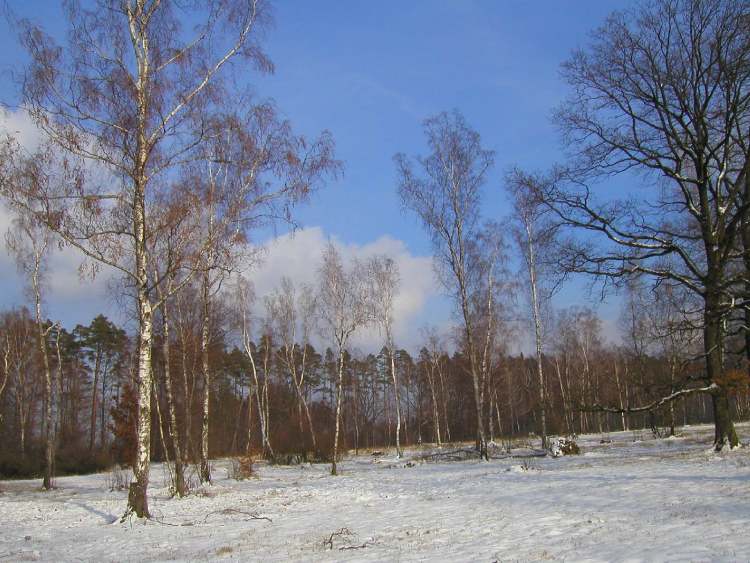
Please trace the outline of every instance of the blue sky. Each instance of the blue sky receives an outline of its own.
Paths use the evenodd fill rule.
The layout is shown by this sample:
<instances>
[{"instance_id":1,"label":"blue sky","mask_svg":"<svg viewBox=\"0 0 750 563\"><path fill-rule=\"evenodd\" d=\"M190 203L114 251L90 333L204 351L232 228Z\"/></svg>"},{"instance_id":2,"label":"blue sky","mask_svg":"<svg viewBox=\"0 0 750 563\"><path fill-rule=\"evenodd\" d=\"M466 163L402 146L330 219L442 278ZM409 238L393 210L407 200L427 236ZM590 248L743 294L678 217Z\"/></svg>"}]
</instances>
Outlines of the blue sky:
<instances>
[{"instance_id":1,"label":"blue sky","mask_svg":"<svg viewBox=\"0 0 750 563\"><path fill-rule=\"evenodd\" d=\"M497 152L497 161L486 188L485 209L487 216L499 218L507 212L499 184L503 171L512 164L543 168L559 157L558 136L549 119L552 110L567 94L559 75L559 66L573 48L586 42L586 34L622 3L601 1L547 2L477 1L345 2L281 2L276 7L276 29L269 35L268 52L278 67L275 76L259 80L258 93L273 96L298 128L308 133L327 128L333 132L346 169L344 179L320 193L313 204L299 214L305 224L320 225L349 241L363 243L385 232L406 241L414 252L429 253L429 242L411 216L402 220L394 182L393 153L400 151L410 154L423 152L422 119L443 110L458 108L481 134L485 145Z\"/></svg>"},{"instance_id":2,"label":"blue sky","mask_svg":"<svg viewBox=\"0 0 750 563\"><path fill-rule=\"evenodd\" d=\"M310 136L329 128L336 140L338 156L346 164L343 178L326 186L297 215L302 225L352 248L362 248L386 237L416 258L430 255L430 241L412 215L402 213L396 191L392 154L400 151L411 155L425 152L421 121L438 111L458 109L482 136L485 146L496 151L496 164L485 189L484 216L498 220L508 213L501 187L502 172L512 165L542 169L561 157L558 135L550 120L551 110L565 98L567 90L559 75L559 66L575 47L585 45L588 35L611 11L627 6L628 2L598 0L528 2L479 0L387 2L318 0L313 2L298 0L275 3L275 26L267 32L266 49L277 68L272 76L249 75L260 97L272 97L297 130ZM65 32L59 3L48 0L9 1L16 13L39 21L55 35ZM5 72L24 61L6 22L0 37L0 68L4 74L0 86L0 100L13 103L16 94ZM80 305L70 296L61 303L49 298L52 315L83 323L101 302L88 294ZM0 305L9 306L23 298L17 277L6 266L0 276ZM435 296L412 321L411 328L423 322L438 322L448 314L446 305ZM561 305L587 301L576 284L558 299ZM605 316L616 316L611 307L602 311Z\"/></svg>"}]
</instances>

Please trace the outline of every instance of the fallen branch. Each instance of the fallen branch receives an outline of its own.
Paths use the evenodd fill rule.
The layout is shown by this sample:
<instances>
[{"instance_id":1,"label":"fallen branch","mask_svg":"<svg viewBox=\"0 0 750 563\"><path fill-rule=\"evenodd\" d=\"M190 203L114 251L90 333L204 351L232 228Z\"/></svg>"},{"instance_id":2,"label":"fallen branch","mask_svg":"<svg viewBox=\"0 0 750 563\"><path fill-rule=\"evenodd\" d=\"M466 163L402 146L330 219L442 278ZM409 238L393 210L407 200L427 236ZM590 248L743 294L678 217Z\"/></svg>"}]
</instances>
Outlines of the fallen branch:
<instances>
[{"instance_id":1,"label":"fallen branch","mask_svg":"<svg viewBox=\"0 0 750 563\"><path fill-rule=\"evenodd\" d=\"M230 514L240 514L249 517L250 520L265 520L272 523L272 521L269 517L261 516L256 513L252 513L233 508L224 509L207 513L203 520L204 524L210 516L217 514L227 515Z\"/></svg>"},{"instance_id":2,"label":"fallen branch","mask_svg":"<svg viewBox=\"0 0 750 563\"><path fill-rule=\"evenodd\" d=\"M550 454L545 450L538 450L527 454L508 454L496 456L488 456L493 460L514 459L518 459L539 458L546 457Z\"/></svg>"},{"instance_id":3,"label":"fallen branch","mask_svg":"<svg viewBox=\"0 0 750 563\"><path fill-rule=\"evenodd\" d=\"M369 547L370 544L367 542L364 543L360 545L350 546L343 546L339 548L340 551L349 550L353 550L365 548Z\"/></svg>"},{"instance_id":4,"label":"fallen branch","mask_svg":"<svg viewBox=\"0 0 750 563\"><path fill-rule=\"evenodd\" d=\"M614 413L618 414L623 413L636 413L654 410L680 397L696 393L712 393L719 389L717 383L712 383L705 387L680 390L642 407L634 407L618 408L608 407L597 404L578 407L581 412L599 412Z\"/></svg>"},{"instance_id":5,"label":"fallen branch","mask_svg":"<svg viewBox=\"0 0 750 563\"><path fill-rule=\"evenodd\" d=\"M445 452L438 452L430 454L426 454L415 458L414 459L421 461L435 460L439 458L444 459L447 461L461 461L475 457L479 457L479 452L474 449L467 448L465 449L461 449Z\"/></svg>"},{"instance_id":6,"label":"fallen branch","mask_svg":"<svg viewBox=\"0 0 750 563\"><path fill-rule=\"evenodd\" d=\"M353 535L351 531L347 528L342 528L337 531L331 533L328 539L323 541L323 545L328 547L331 551L333 548L333 541L335 537L349 536Z\"/></svg>"}]
</instances>

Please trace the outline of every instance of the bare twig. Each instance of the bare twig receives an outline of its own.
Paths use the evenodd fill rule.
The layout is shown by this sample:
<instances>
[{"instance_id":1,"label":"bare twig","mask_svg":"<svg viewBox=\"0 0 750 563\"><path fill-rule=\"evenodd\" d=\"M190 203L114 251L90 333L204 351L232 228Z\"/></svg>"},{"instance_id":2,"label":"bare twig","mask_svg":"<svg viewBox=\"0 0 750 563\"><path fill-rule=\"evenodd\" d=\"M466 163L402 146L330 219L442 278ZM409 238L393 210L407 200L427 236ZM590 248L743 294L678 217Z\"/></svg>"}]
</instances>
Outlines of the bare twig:
<instances>
[{"instance_id":1,"label":"bare twig","mask_svg":"<svg viewBox=\"0 0 750 563\"><path fill-rule=\"evenodd\" d=\"M334 538L354 535L349 529L344 527L336 531L331 533L329 537L323 541L323 545L328 547L331 551L333 548L333 542Z\"/></svg>"},{"instance_id":2,"label":"bare twig","mask_svg":"<svg viewBox=\"0 0 750 563\"><path fill-rule=\"evenodd\" d=\"M361 549L369 547L371 544L367 542L362 543L364 544L359 545L347 546L343 546L339 548L340 551Z\"/></svg>"},{"instance_id":3,"label":"bare twig","mask_svg":"<svg viewBox=\"0 0 750 563\"><path fill-rule=\"evenodd\" d=\"M209 512L204 518L203 522L205 523L209 517L215 514L220 514L224 515L233 514L240 514L249 517L250 520L265 520L269 522L273 522L269 517L261 516L256 513L252 513L233 508L226 508L221 510Z\"/></svg>"}]
</instances>

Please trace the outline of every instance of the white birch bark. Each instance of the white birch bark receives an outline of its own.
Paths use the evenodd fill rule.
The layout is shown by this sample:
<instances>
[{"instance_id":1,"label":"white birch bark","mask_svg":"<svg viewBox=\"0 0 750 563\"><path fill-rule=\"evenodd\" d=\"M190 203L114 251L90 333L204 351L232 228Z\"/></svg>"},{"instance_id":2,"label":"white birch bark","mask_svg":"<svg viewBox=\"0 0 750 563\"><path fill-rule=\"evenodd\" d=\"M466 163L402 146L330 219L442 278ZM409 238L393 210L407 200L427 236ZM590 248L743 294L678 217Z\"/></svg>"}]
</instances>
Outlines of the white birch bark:
<instances>
[{"instance_id":1,"label":"white birch bark","mask_svg":"<svg viewBox=\"0 0 750 563\"><path fill-rule=\"evenodd\" d=\"M528 272L529 276L533 318L535 339L536 362L539 391L540 415L540 425L542 444L543 449L547 447L546 402L546 394L543 367L541 319L538 292L535 250L535 235L529 216L524 216L523 219L526 236L527 251L526 253Z\"/></svg>"}]
</instances>

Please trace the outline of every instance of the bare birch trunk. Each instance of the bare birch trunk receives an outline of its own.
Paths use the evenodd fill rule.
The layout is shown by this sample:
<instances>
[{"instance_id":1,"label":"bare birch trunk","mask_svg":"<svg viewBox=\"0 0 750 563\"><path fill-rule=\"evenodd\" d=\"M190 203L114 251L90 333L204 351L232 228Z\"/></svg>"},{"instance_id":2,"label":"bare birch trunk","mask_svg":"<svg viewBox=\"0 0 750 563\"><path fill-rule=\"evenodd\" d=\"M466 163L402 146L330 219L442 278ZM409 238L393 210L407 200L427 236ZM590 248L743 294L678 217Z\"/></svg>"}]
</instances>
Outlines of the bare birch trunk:
<instances>
[{"instance_id":1,"label":"bare birch trunk","mask_svg":"<svg viewBox=\"0 0 750 563\"><path fill-rule=\"evenodd\" d=\"M245 351L251 363L251 369L255 386L253 393L255 397L258 410L258 415L261 433L261 444L265 457L273 456L273 451L270 444L267 433L265 411L261 396L261 390L254 355L250 347L249 335L245 332L244 337L243 335ZM248 432L248 444L250 440L251 423L249 423ZM248 402L250 406L250 396L248 396ZM249 414L251 409L249 408Z\"/></svg>"},{"instance_id":2,"label":"bare birch trunk","mask_svg":"<svg viewBox=\"0 0 750 563\"><path fill-rule=\"evenodd\" d=\"M168 302L165 300L162 306L163 334L163 344L162 344L164 368L164 383L168 409L170 433L172 439L172 443L174 455L174 478L173 483L175 492L179 497L183 497L188 493L184 477L184 466L180 442L176 407L173 393L171 363L170 356L171 352L170 335L170 323Z\"/></svg>"},{"instance_id":3,"label":"bare birch trunk","mask_svg":"<svg viewBox=\"0 0 750 563\"><path fill-rule=\"evenodd\" d=\"M3 374L2 383L0 383L0 399L1 399L9 378L10 368L10 354L11 352L9 339L7 335L5 337L5 347L3 351Z\"/></svg>"},{"instance_id":4,"label":"bare birch trunk","mask_svg":"<svg viewBox=\"0 0 750 563\"><path fill-rule=\"evenodd\" d=\"M98 387L101 365L101 351L97 348L94 369L94 379L92 387L92 393L90 419L89 452L93 451L94 447L96 430L96 413L97 403Z\"/></svg>"},{"instance_id":5,"label":"bare birch trunk","mask_svg":"<svg viewBox=\"0 0 750 563\"><path fill-rule=\"evenodd\" d=\"M17 379L19 388L16 399L16 406L19 430L19 442L21 459L25 461L26 455L26 424L27 410L24 408L25 404L23 397L23 388L26 386L19 370Z\"/></svg>"},{"instance_id":6,"label":"bare birch trunk","mask_svg":"<svg viewBox=\"0 0 750 563\"><path fill-rule=\"evenodd\" d=\"M489 439L490 443L493 443L495 438L494 429L493 413L494 409L494 396L490 391L489 396L488 424Z\"/></svg>"},{"instance_id":7,"label":"bare birch trunk","mask_svg":"<svg viewBox=\"0 0 750 563\"><path fill-rule=\"evenodd\" d=\"M433 410L433 420L436 445L441 446L441 439L440 426L438 402L436 394L435 384L434 365L431 361L427 371L428 377L428 382L430 387Z\"/></svg>"},{"instance_id":8,"label":"bare birch trunk","mask_svg":"<svg viewBox=\"0 0 750 563\"><path fill-rule=\"evenodd\" d=\"M621 411L621 422L623 430L628 430L627 421L625 411L625 402L623 396L621 381L619 374L618 364L615 359L614 366L614 371L616 386L618 391L618 395L619 403Z\"/></svg>"},{"instance_id":9,"label":"bare birch trunk","mask_svg":"<svg viewBox=\"0 0 750 563\"><path fill-rule=\"evenodd\" d=\"M181 359L182 377L184 401L184 425L185 439L183 453L183 465L187 466L191 458L190 451L194 452L192 441L192 422L193 390L194 382L191 386L189 377L188 366L187 341L185 337L184 317L182 311L181 302L178 297L177 303L179 320L180 325L179 330L181 353Z\"/></svg>"},{"instance_id":10,"label":"bare birch trunk","mask_svg":"<svg viewBox=\"0 0 750 563\"><path fill-rule=\"evenodd\" d=\"M526 235L528 267L530 282L533 318L535 334L535 340L537 371L539 390L540 418L540 428L543 449L547 447L546 404L545 382L543 371L542 339L541 328L541 320L538 294L536 264L534 237L528 218L524 217L524 226L526 231Z\"/></svg>"},{"instance_id":11,"label":"bare birch trunk","mask_svg":"<svg viewBox=\"0 0 750 563\"><path fill-rule=\"evenodd\" d=\"M359 412L358 407L357 386L357 382L353 376L351 381L353 396L352 395L353 415L355 431L355 454L358 455L359 453Z\"/></svg>"},{"instance_id":12,"label":"bare birch trunk","mask_svg":"<svg viewBox=\"0 0 750 563\"><path fill-rule=\"evenodd\" d=\"M439 363L437 367L438 371L438 375L440 383L441 391L441 395L443 411L443 421L445 433L445 440L450 443L451 439L450 430L448 415L448 396L446 392L445 385L444 375Z\"/></svg>"},{"instance_id":13,"label":"bare birch trunk","mask_svg":"<svg viewBox=\"0 0 750 563\"><path fill-rule=\"evenodd\" d=\"M57 364L57 374L54 383L56 396L57 410L57 419L55 425L55 451L57 451L59 444L61 421L62 399L63 395L62 391L63 367L62 355L60 345L61 328L58 324L55 341Z\"/></svg>"},{"instance_id":14,"label":"bare birch trunk","mask_svg":"<svg viewBox=\"0 0 750 563\"><path fill-rule=\"evenodd\" d=\"M170 477L170 481L174 487L175 478L170 461L166 438L164 431L163 417L162 416L158 389L157 388L157 378L152 378L153 387L152 391L154 398L154 402L157 418L157 423L161 447L163 452L164 460L168 472Z\"/></svg>"},{"instance_id":15,"label":"bare birch trunk","mask_svg":"<svg viewBox=\"0 0 750 563\"><path fill-rule=\"evenodd\" d=\"M400 444L401 421L400 406L400 399L397 374L395 363L395 357L392 340L389 333L387 337L389 341L388 347L389 353L390 365L393 385L396 416L396 434L395 438L397 457L401 458L403 454Z\"/></svg>"},{"instance_id":16,"label":"bare birch trunk","mask_svg":"<svg viewBox=\"0 0 750 563\"><path fill-rule=\"evenodd\" d=\"M495 415L497 423L498 429L498 434L501 438L503 431L502 427L502 423L499 405L499 402L497 394L497 389L494 392L494 401Z\"/></svg>"},{"instance_id":17,"label":"bare birch trunk","mask_svg":"<svg viewBox=\"0 0 750 563\"><path fill-rule=\"evenodd\" d=\"M137 65L136 103L136 147L133 171L133 198L132 203L136 286L139 327L138 358L138 397L137 454L133 470L135 479L130 485L126 515L134 512L138 518L149 516L147 493L150 465L152 371L152 305L149 293L147 243L146 190L148 175L147 166L150 150L147 133L151 82L150 40L139 19L142 15L138 7L135 12L129 5L127 11L132 42Z\"/></svg>"},{"instance_id":18,"label":"bare birch trunk","mask_svg":"<svg viewBox=\"0 0 750 563\"><path fill-rule=\"evenodd\" d=\"M248 413L247 416L248 424L246 440L246 455L250 458L252 447L252 397L256 391L248 389L247 404L247 409Z\"/></svg>"},{"instance_id":19,"label":"bare birch trunk","mask_svg":"<svg viewBox=\"0 0 750 563\"><path fill-rule=\"evenodd\" d=\"M332 461L331 475L337 475L337 467L338 447L340 428L341 409L343 382L344 358L344 351L343 344L339 344L339 359L338 374L336 390L335 425Z\"/></svg>"},{"instance_id":20,"label":"bare birch trunk","mask_svg":"<svg viewBox=\"0 0 750 563\"><path fill-rule=\"evenodd\" d=\"M152 304L149 295L149 282L147 270L146 221L144 184L145 170L141 168L140 180L135 186L133 219L134 223L137 290L137 301L139 316L138 369L137 375L138 397L137 446L136 460L133 469L135 479L130 485L126 515L133 513L138 517L150 517L147 498L150 466L151 429L152 355L153 319ZM141 166L145 168L147 147L144 133L146 116L143 77L147 75L147 71L142 71L139 95L139 157ZM147 60L141 64L147 65Z\"/></svg>"},{"instance_id":21,"label":"bare birch trunk","mask_svg":"<svg viewBox=\"0 0 750 563\"><path fill-rule=\"evenodd\" d=\"M258 392L263 395L258 397L259 415L261 419L261 424L263 443L264 457L269 459L274 457L274 453L270 443L270 412L268 388L270 372L269 367L269 363L271 352L271 342L270 337L267 337L263 352L263 386L258 388Z\"/></svg>"},{"instance_id":22,"label":"bare birch trunk","mask_svg":"<svg viewBox=\"0 0 750 563\"><path fill-rule=\"evenodd\" d=\"M43 486L44 490L50 490L52 486L55 453L54 446L53 401L52 380L46 339L50 329L44 329L41 305L40 271L43 257L47 244L43 241L41 249L37 245L37 241L32 241L34 253L34 260L32 274L32 285L34 293L38 349L42 362L44 381L44 431L45 453L45 470L43 478ZM22 452L26 445L22 443Z\"/></svg>"},{"instance_id":23,"label":"bare birch trunk","mask_svg":"<svg viewBox=\"0 0 750 563\"><path fill-rule=\"evenodd\" d=\"M299 402L304 412L307 421L312 442L313 450L317 456L317 444L316 435L312 419L305 395L303 387L304 382L307 356L307 342L305 342L302 347L301 372L298 379L296 367L294 363L294 345L292 344L291 360L292 372Z\"/></svg>"},{"instance_id":24,"label":"bare birch trunk","mask_svg":"<svg viewBox=\"0 0 750 563\"><path fill-rule=\"evenodd\" d=\"M209 337L209 320L210 306L209 301L210 297L209 292L209 272L207 271L203 274L202 287L202 305L203 309L202 319L201 342L201 356L204 385L203 391L202 414L201 448L199 477L202 483L211 483L211 471L209 459L209 427L210 405L210 396L211 378L208 353Z\"/></svg>"},{"instance_id":25,"label":"bare birch trunk","mask_svg":"<svg viewBox=\"0 0 750 563\"><path fill-rule=\"evenodd\" d=\"M150 517L147 496L147 489L149 481L150 460L151 424L152 353L151 349L152 337L152 310L151 303L146 294L146 281L139 285L138 295L139 299L140 325L138 360L138 408L137 431L137 450L136 459L133 469L135 479L130 485L128 500L128 511L126 515L131 512L141 519Z\"/></svg>"}]
</instances>

